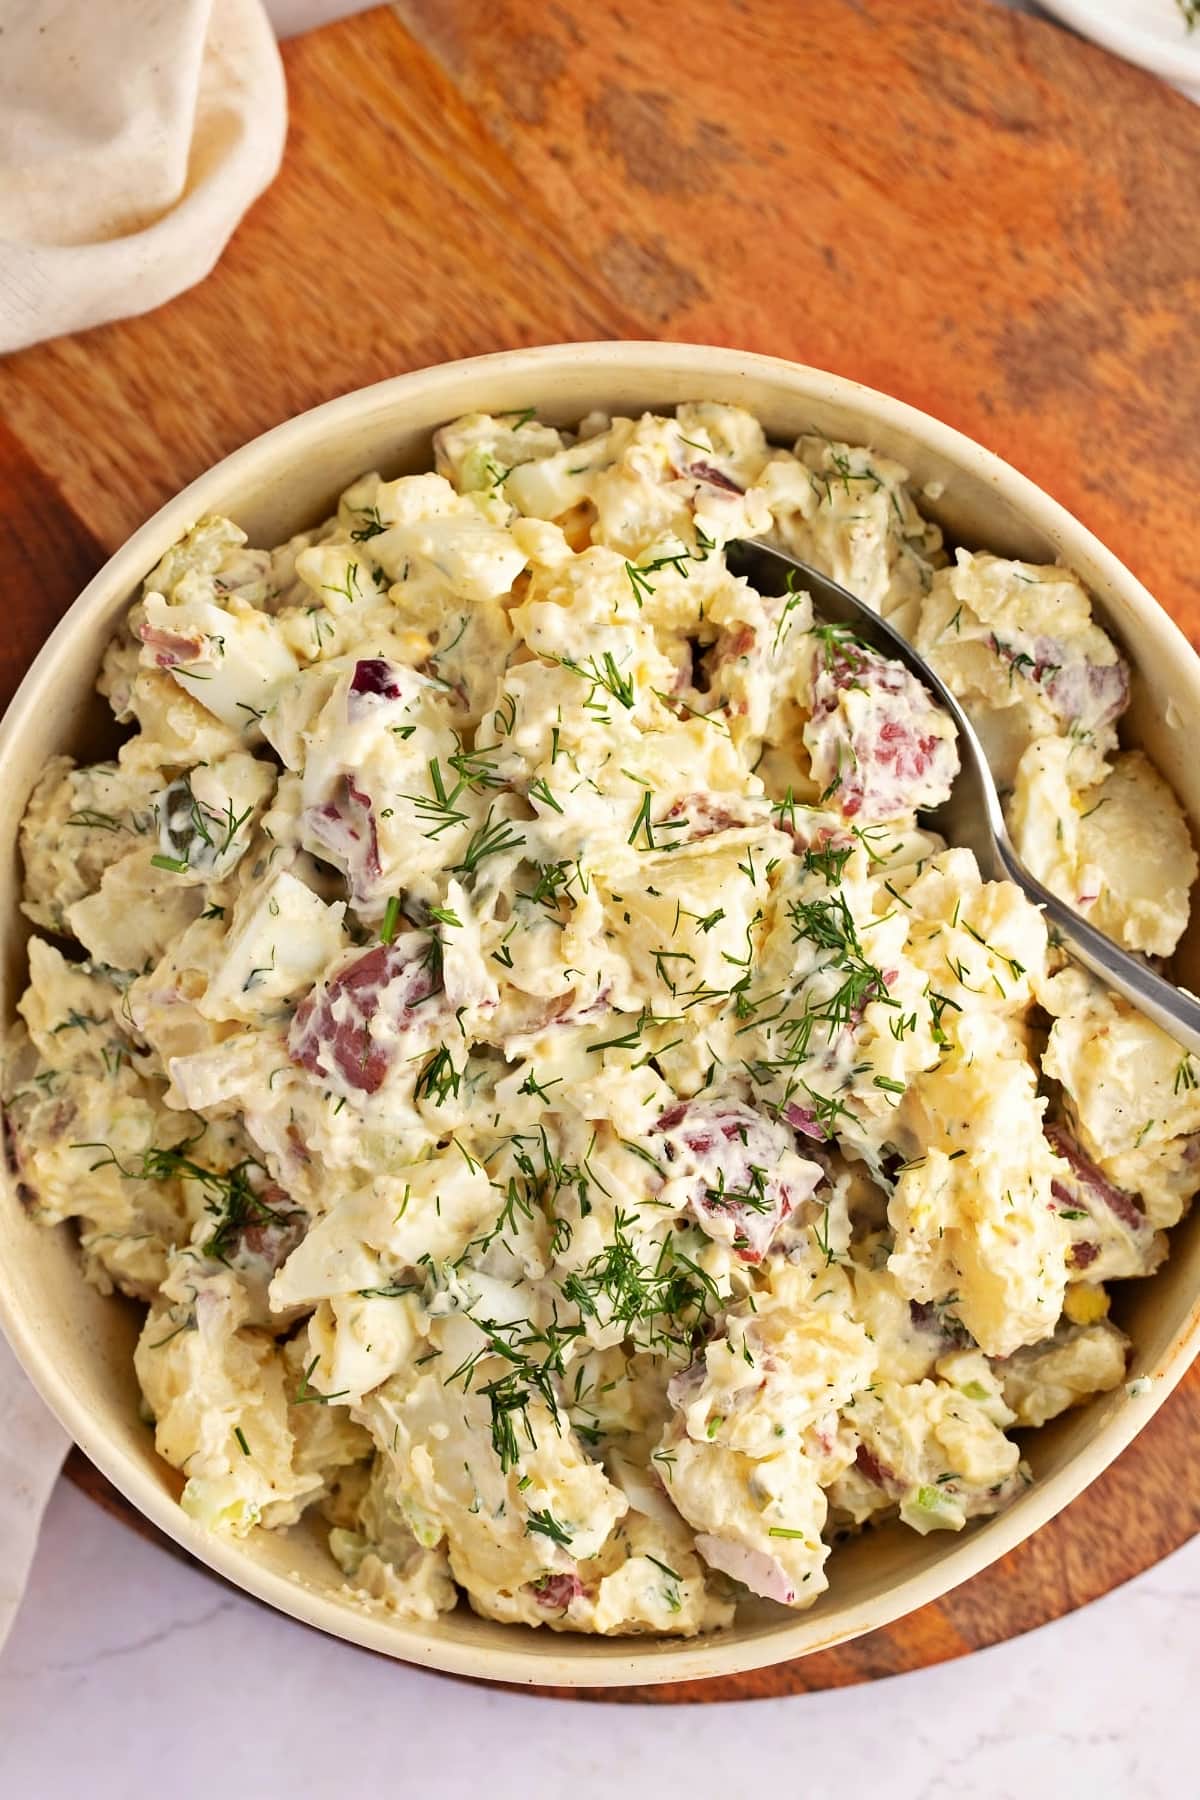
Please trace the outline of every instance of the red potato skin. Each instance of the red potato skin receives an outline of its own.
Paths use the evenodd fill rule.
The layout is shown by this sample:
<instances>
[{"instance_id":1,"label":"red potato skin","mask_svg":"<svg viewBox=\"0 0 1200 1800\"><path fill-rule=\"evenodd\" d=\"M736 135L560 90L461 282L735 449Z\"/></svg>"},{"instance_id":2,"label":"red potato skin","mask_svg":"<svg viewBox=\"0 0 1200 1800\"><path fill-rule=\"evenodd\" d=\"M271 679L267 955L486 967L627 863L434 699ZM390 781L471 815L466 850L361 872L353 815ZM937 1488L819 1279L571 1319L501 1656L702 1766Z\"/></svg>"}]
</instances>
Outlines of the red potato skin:
<instances>
[{"instance_id":1,"label":"red potato skin","mask_svg":"<svg viewBox=\"0 0 1200 1800\"><path fill-rule=\"evenodd\" d=\"M390 701L404 697L398 666L383 658L360 659L356 664L347 695L347 716L352 720L361 715L377 700Z\"/></svg>"},{"instance_id":2,"label":"red potato skin","mask_svg":"<svg viewBox=\"0 0 1200 1800\"><path fill-rule=\"evenodd\" d=\"M575 1598L582 1596L587 1591L578 1574L572 1572L547 1575L536 1582L528 1584L539 1606L553 1612L565 1612Z\"/></svg>"},{"instance_id":3,"label":"red potato skin","mask_svg":"<svg viewBox=\"0 0 1200 1800\"><path fill-rule=\"evenodd\" d=\"M380 944L370 949L326 983L316 986L298 1008L289 1031L288 1048L292 1061L317 1076L337 1075L346 1085L366 1095L376 1093L388 1075L394 1059L394 1049L372 1036L371 1024L382 1009L390 1015L399 1033L411 1025L416 1008L437 992L437 984L428 960L416 959L401 946Z\"/></svg>"},{"instance_id":4,"label":"red potato skin","mask_svg":"<svg viewBox=\"0 0 1200 1800\"><path fill-rule=\"evenodd\" d=\"M1149 1230L1147 1220L1135 1196L1112 1183L1088 1157L1067 1130L1060 1124L1051 1124L1045 1128L1045 1135L1055 1152L1069 1163L1079 1185L1087 1189L1089 1194L1106 1206L1115 1216L1132 1231ZM1056 1180L1052 1182L1052 1196L1060 1205L1073 1206L1077 1198L1063 1182Z\"/></svg>"},{"instance_id":5,"label":"red potato skin","mask_svg":"<svg viewBox=\"0 0 1200 1800\"><path fill-rule=\"evenodd\" d=\"M875 823L935 804L947 794L958 764L954 743L933 728L939 712L922 684L904 668L857 644L834 642L828 646L814 678L811 723L818 727L830 720L838 748L836 786L829 798L845 818ZM840 711L840 695L854 688L873 696L872 733L852 730Z\"/></svg>"},{"instance_id":6,"label":"red potato skin","mask_svg":"<svg viewBox=\"0 0 1200 1800\"><path fill-rule=\"evenodd\" d=\"M321 806L311 808L306 815L306 823L313 839L345 864L352 897L357 905L369 900L371 884L378 880L382 872L377 830L371 797L357 786L352 775L342 777L337 798Z\"/></svg>"},{"instance_id":7,"label":"red potato skin","mask_svg":"<svg viewBox=\"0 0 1200 1800\"><path fill-rule=\"evenodd\" d=\"M144 623L138 627L138 634L142 641L152 652L155 666L163 670L198 661L204 651L207 640L201 636L180 634Z\"/></svg>"},{"instance_id":8,"label":"red potato skin","mask_svg":"<svg viewBox=\"0 0 1200 1800\"><path fill-rule=\"evenodd\" d=\"M680 1103L660 1116L655 1132L662 1137L661 1159L667 1167L688 1157L695 1167L689 1206L703 1229L710 1232L715 1220L731 1220L735 1229L734 1248L741 1261L758 1264L764 1258L781 1223L813 1192L811 1187L800 1192L778 1177L777 1166L781 1152L794 1146L788 1126L772 1122L738 1101L707 1102L694 1100Z\"/></svg>"}]
</instances>

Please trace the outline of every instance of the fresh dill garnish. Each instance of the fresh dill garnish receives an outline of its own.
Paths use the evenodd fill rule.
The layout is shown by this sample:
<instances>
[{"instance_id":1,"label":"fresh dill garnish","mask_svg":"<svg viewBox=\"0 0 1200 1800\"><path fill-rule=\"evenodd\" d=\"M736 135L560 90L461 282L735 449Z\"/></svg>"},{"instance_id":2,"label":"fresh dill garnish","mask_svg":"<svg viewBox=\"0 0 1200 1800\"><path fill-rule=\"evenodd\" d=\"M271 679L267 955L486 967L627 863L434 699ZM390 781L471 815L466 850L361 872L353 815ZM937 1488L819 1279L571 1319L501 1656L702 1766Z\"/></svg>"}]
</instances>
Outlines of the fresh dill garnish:
<instances>
[{"instance_id":1,"label":"fresh dill garnish","mask_svg":"<svg viewBox=\"0 0 1200 1800\"><path fill-rule=\"evenodd\" d=\"M487 857L524 846L524 834L514 830L510 820L494 818L494 807L489 807L485 820L472 834L459 862L454 865L454 872L472 875Z\"/></svg>"},{"instance_id":2,"label":"fresh dill garnish","mask_svg":"<svg viewBox=\"0 0 1200 1800\"><path fill-rule=\"evenodd\" d=\"M562 1295L578 1309L581 1317L597 1320L604 1326L620 1323L637 1349L659 1352L690 1347L702 1332L707 1319L719 1306L718 1289L710 1276L687 1254L678 1235L672 1235L657 1249L652 1261L643 1261L634 1240L637 1218L619 1207L614 1211L611 1240L580 1270L571 1272L562 1284Z\"/></svg>"},{"instance_id":3,"label":"fresh dill garnish","mask_svg":"<svg viewBox=\"0 0 1200 1800\"><path fill-rule=\"evenodd\" d=\"M51 1035L57 1036L69 1030L89 1031L93 1025L100 1025L103 1021L95 1015L81 1012L78 1008L71 1006L65 1015L52 1029Z\"/></svg>"},{"instance_id":4,"label":"fresh dill garnish","mask_svg":"<svg viewBox=\"0 0 1200 1800\"><path fill-rule=\"evenodd\" d=\"M293 1399L295 1405L310 1404L327 1405L334 1401L345 1398L350 1390L341 1390L327 1395L310 1386L310 1378L319 1360L319 1356L314 1355L304 1371Z\"/></svg>"},{"instance_id":5,"label":"fresh dill garnish","mask_svg":"<svg viewBox=\"0 0 1200 1800\"><path fill-rule=\"evenodd\" d=\"M552 1515L549 1509L530 1512L525 1529L527 1534L542 1534L559 1546L569 1546L572 1541L572 1533Z\"/></svg>"},{"instance_id":6,"label":"fresh dill garnish","mask_svg":"<svg viewBox=\"0 0 1200 1800\"><path fill-rule=\"evenodd\" d=\"M875 653L851 628L843 625L821 622L810 627L808 633L819 645L824 667L828 670L843 667L854 673Z\"/></svg>"},{"instance_id":7,"label":"fresh dill garnish","mask_svg":"<svg viewBox=\"0 0 1200 1800\"><path fill-rule=\"evenodd\" d=\"M368 541L388 529L381 519L377 507L373 505L358 509L359 516L367 520L364 525L350 531L351 542L360 543Z\"/></svg>"},{"instance_id":8,"label":"fresh dill garnish","mask_svg":"<svg viewBox=\"0 0 1200 1800\"><path fill-rule=\"evenodd\" d=\"M461 746L458 750L446 758L446 764L457 779L449 781L438 757L432 758L427 765L430 793L406 792L399 797L408 800L427 827L425 835L434 841L448 830L470 822L470 814L460 803L465 794L507 787L507 782L496 771L493 761L497 746L488 746L467 750Z\"/></svg>"},{"instance_id":9,"label":"fresh dill garnish","mask_svg":"<svg viewBox=\"0 0 1200 1800\"><path fill-rule=\"evenodd\" d=\"M812 1031L817 1024L822 1025L830 1042L842 1028L855 1023L869 1001L887 998L887 987L882 973L866 956L844 893L837 889L824 897L794 900L787 904L795 942L806 941L828 954L816 972L830 971L841 980L831 993L805 1009L800 1018L788 1022L793 1042L793 1053L807 1053Z\"/></svg>"},{"instance_id":10,"label":"fresh dill garnish","mask_svg":"<svg viewBox=\"0 0 1200 1800\"><path fill-rule=\"evenodd\" d=\"M598 661L595 654L582 663L568 658L559 658L559 665L575 675L592 683L592 691L584 705L591 704L593 697L598 690L604 691L629 710L634 706L635 690L632 676L623 676L611 651L605 651Z\"/></svg>"},{"instance_id":11,"label":"fresh dill garnish","mask_svg":"<svg viewBox=\"0 0 1200 1800\"><path fill-rule=\"evenodd\" d=\"M398 896L393 895L388 898L380 931L380 941L386 945L390 945L394 941L401 916L401 902Z\"/></svg>"},{"instance_id":12,"label":"fresh dill garnish","mask_svg":"<svg viewBox=\"0 0 1200 1800\"><path fill-rule=\"evenodd\" d=\"M347 564L345 575L341 584L321 583L322 591L337 595L345 599L348 604L354 604L359 597L358 574L359 564L354 560Z\"/></svg>"},{"instance_id":13,"label":"fresh dill garnish","mask_svg":"<svg viewBox=\"0 0 1200 1800\"><path fill-rule=\"evenodd\" d=\"M797 587L798 570L788 569L785 590L785 602L778 621L772 646L772 657L777 656L782 645L795 621L794 616L796 610L808 596L806 591Z\"/></svg>"},{"instance_id":14,"label":"fresh dill garnish","mask_svg":"<svg viewBox=\"0 0 1200 1800\"><path fill-rule=\"evenodd\" d=\"M206 1134L203 1128L176 1146L148 1146L136 1162L124 1163L109 1144L101 1142L72 1143L71 1148L99 1150L105 1153L89 1166L92 1171L114 1166L125 1179L163 1181L176 1178L197 1183L205 1196L205 1208L217 1221L202 1247L205 1255L226 1263L245 1230L253 1226L287 1226L301 1216L279 1189L280 1202L272 1204L257 1191L252 1178L266 1179L266 1168L253 1157L244 1157L225 1172L196 1163L187 1153Z\"/></svg>"},{"instance_id":15,"label":"fresh dill garnish","mask_svg":"<svg viewBox=\"0 0 1200 1800\"><path fill-rule=\"evenodd\" d=\"M835 887L842 881L846 865L854 852L854 843L839 843L830 837L817 845L805 849L801 855L805 872L819 876L829 887Z\"/></svg>"},{"instance_id":16,"label":"fresh dill garnish","mask_svg":"<svg viewBox=\"0 0 1200 1800\"><path fill-rule=\"evenodd\" d=\"M459 1096L462 1079L462 1071L456 1067L449 1049L443 1045L431 1054L419 1072L413 1090L415 1098L428 1097L440 1106L445 1104L448 1098Z\"/></svg>"},{"instance_id":17,"label":"fresh dill garnish","mask_svg":"<svg viewBox=\"0 0 1200 1800\"><path fill-rule=\"evenodd\" d=\"M562 814L564 809L549 787L544 778L538 777L529 784L527 791L531 798L539 800L544 804L550 807L555 813Z\"/></svg>"}]
</instances>

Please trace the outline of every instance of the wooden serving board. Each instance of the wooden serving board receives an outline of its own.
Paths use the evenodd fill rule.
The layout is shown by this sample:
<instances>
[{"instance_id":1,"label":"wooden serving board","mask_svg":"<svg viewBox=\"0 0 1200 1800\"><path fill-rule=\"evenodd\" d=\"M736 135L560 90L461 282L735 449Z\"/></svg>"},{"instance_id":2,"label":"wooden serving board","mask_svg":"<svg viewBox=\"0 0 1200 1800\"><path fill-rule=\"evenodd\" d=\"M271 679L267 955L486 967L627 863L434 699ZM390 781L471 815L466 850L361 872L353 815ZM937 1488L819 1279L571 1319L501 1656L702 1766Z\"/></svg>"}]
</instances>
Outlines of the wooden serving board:
<instances>
[{"instance_id":1,"label":"wooden serving board","mask_svg":"<svg viewBox=\"0 0 1200 1800\"><path fill-rule=\"evenodd\" d=\"M982 440L1046 486L1133 567L1194 638L1200 631L1192 473L1200 429L1200 111L1161 84L1049 25L971 0L625 0L406 0L291 43L285 50L293 121L283 174L237 232L218 270L196 290L146 317L36 348L0 364L0 690L6 699L47 630L107 553L182 484L251 435L327 397L408 368L491 349L568 339L654 336L733 344L822 365L900 395ZM604 1695L666 1701L790 1694L909 1670L1005 1639L1081 1605L1147 1567L1200 1529L1200 1498L1188 1474L1200 1430L1200 1374L1193 1373L1114 1468L1033 1540L965 1587L888 1630L790 1665L723 1681ZM150 1531L77 1455L70 1476L141 1529Z\"/></svg>"}]
</instances>

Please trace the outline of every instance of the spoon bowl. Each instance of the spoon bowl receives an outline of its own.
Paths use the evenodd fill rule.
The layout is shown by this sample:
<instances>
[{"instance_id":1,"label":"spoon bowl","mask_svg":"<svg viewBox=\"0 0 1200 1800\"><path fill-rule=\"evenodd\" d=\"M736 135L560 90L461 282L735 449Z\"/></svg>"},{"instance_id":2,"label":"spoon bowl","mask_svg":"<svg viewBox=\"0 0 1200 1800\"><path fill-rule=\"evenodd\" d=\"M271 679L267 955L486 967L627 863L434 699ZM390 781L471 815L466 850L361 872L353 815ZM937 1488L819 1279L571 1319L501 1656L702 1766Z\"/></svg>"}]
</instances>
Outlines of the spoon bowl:
<instances>
[{"instance_id":1,"label":"spoon bowl","mask_svg":"<svg viewBox=\"0 0 1200 1800\"><path fill-rule=\"evenodd\" d=\"M955 695L906 639L859 598L810 565L759 539L735 540L726 546L726 563L734 574L749 578L761 593L807 590L817 613L826 621L850 628L861 643L906 666L955 722L961 766L949 799L923 817L947 842L971 849L984 879L1011 881L1042 911L1053 940L1087 970L1172 1037L1183 1048L1200 1057L1200 1000L1160 976L1142 958L1127 952L1085 920L1034 876L1017 853L1007 830L997 787L978 735Z\"/></svg>"}]
</instances>

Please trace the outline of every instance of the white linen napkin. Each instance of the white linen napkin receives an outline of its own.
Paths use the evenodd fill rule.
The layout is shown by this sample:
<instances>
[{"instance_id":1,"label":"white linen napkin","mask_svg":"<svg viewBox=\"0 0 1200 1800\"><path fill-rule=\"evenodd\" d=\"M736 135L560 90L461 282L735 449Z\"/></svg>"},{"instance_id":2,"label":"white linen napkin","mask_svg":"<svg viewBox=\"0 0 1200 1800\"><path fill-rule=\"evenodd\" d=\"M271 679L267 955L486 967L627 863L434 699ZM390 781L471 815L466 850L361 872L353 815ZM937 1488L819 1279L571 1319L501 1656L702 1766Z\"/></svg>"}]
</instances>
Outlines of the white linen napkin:
<instances>
[{"instance_id":1,"label":"white linen napkin","mask_svg":"<svg viewBox=\"0 0 1200 1800\"><path fill-rule=\"evenodd\" d=\"M278 170L286 131L286 96L278 48L259 0L30 0L0 10L0 352L149 310L200 280L213 267L239 220ZM0 1646L8 1634L26 1584L43 1513L69 1442L30 1384L0 1336Z\"/></svg>"},{"instance_id":2,"label":"white linen napkin","mask_svg":"<svg viewBox=\"0 0 1200 1800\"><path fill-rule=\"evenodd\" d=\"M0 46L0 352L152 309L191 286L210 271L247 207L269 184L279 167L286 130L286 95L278 48L260 0L30 0L5 8Z\"/></svg>"},{"instance_id":3,"label":"white linen napkin","mask_svg":"<svg viewBox=\"0 0 1200 1800\"><path fill-rule=\"evenodd\" d=\"M21 1600L36 1547L42 1516L69 1444L68 1437L28 1381L6 1341L0 1335L0 1649L4 1644Z\"/></svg>"}]
</instances>

